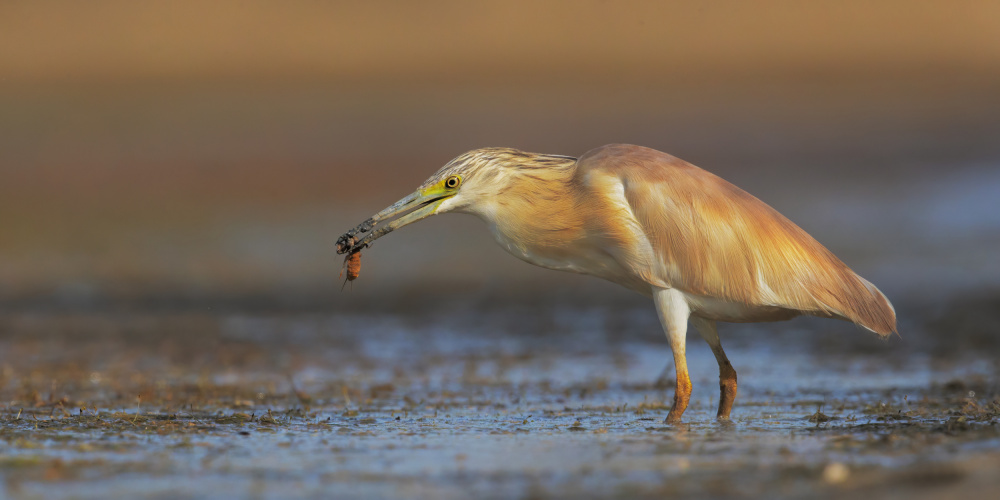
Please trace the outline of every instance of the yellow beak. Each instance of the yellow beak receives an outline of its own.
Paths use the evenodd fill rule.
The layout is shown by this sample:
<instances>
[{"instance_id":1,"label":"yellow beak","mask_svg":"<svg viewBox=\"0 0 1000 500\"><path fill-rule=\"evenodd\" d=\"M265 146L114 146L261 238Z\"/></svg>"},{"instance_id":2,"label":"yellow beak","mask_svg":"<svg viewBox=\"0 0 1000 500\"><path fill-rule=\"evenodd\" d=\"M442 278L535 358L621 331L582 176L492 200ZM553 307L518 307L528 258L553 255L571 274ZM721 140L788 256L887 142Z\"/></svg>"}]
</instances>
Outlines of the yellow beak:
<instances>
[{"instance_id":1,"label":"yellow beak","mask_svg":"<svg viewBox=\"0 0 1000 500\"><path fill-rule=\"evenodd\" d=\"M375 240L399 228L433 215L441 202L455 194L454 190L447 190L441 182L433 186L414 192L374 215L370 218L344 234L337 240L337 254L357 252L369 246ZM381 221L389 221L380 226ZM372 231L364 237L360 235Z\"/></svg>"}]
</instances>

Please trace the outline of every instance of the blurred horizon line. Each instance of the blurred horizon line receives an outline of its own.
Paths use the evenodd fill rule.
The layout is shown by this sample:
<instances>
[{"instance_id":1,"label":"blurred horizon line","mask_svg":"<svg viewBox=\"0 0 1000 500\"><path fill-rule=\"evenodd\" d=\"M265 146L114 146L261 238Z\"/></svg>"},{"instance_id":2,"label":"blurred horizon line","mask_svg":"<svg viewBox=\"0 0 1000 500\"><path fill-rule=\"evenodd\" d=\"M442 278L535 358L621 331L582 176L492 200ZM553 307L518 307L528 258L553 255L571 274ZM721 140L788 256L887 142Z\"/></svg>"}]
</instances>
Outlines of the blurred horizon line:
<instances>
[{"instance_id":1,"label":"blurred horizon line","mask_svg":"<svg viewBox=\"0 0 1000 500\"><path fill-rule=\"evenodd\" d=\"M799 87L836 88L849 91L876 83L910 82L919 85L968 85L985 88L1000 80L1000 63L975 63L951 60L931 61L854 63L778 64L771 66L764 64L725 66L712 64L654 71L639 69L634 66L606 64L590 67L557 67L548 63L524 67L476 67L454 74L440 71L404 72L387 68L369 73L337 71L271 69L260 71L241 70L171 74L144 73L96 74L61 74L57 72L43 75L0 74L0 91L19 93L48 92L69 90L92 92L101 90L170 88L174 90L236 85L245 89L289 88L326 86L370 93L399 90L440 92L454 89L485 91L496 88L518 92L529 90L549 93L554 87L601 90L620 88L649 92L661 87L692 90L732 89L742 87Z\"/></svg>"}]
</instances>

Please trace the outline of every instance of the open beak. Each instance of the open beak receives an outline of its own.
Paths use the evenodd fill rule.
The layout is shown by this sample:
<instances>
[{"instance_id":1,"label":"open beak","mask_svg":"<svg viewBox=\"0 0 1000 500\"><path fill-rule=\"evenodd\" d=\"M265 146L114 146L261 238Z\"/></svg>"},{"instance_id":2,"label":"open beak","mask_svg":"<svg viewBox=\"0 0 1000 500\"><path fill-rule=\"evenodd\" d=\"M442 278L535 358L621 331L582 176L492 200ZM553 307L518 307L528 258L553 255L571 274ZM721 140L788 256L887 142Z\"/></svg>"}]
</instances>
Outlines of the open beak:
<instances>
[{"instance_id":1,"label":"open beak","mask_svg":"<svg viewBox=\"0 0 1000 500\"><path fill-rule=\"evenodd\" d=\"M452 192L446 192L441 184L419 190L407 196L383 210L344 234L337 241L337 254L357 252L368 246L375 240L394 230L433 215L442 201L456 194ZM369 234L362 237L365 232Z\"/></svg>"}]
</instances>

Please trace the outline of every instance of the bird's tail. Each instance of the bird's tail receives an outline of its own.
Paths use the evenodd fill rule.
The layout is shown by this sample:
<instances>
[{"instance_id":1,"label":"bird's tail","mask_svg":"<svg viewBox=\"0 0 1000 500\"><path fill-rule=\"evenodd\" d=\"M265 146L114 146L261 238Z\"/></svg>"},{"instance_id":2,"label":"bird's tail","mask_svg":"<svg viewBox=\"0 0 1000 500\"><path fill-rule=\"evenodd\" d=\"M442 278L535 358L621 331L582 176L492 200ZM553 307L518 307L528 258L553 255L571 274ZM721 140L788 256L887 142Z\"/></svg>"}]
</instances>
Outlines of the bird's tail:
<instances>
[{"instance_id":1,"label":"bird's tail","mask_svg":"<svg viewBox=\"0 0 1000 500\"><path fill-rule=\"evenodd\" d=\"M843 293L837 294L838 304L832 308L837 315L877 334L884 338L897 332L895 311L892 305L882 292L871 283L853 272L849 272L850 276L845 276Z\"/></svg>"}]
</instances>

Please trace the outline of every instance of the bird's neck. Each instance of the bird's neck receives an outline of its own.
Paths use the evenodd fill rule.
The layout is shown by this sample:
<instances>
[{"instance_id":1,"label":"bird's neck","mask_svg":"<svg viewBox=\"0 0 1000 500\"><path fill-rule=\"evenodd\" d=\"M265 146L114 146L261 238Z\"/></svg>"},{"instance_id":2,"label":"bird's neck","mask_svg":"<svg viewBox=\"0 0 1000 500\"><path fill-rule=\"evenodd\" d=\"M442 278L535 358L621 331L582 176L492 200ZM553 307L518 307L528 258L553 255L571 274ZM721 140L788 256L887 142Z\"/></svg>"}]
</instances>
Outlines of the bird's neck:
<instances>
[{"instance_id":1,"label":"bird's neck","mask_svg":"<svg viewBox=\"0 0 1000 500\"><path fill-rule=\"evenodd\" d=\"M498 242L510 252L523 258L527 254L556 256L584 235L584 214L580 213L576 192L573 188L573 177L575 170L574 165L561 165L556 167L528 169L513 172L505 180L504 187L497 192L497 196L492 200L490 214L481 217L489 223Z\"/></svg>"}]
</instances>

